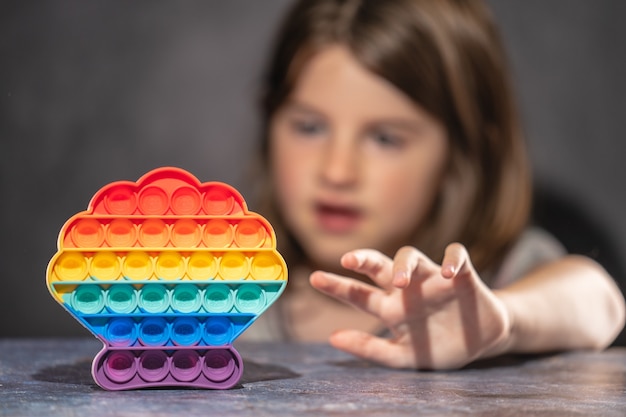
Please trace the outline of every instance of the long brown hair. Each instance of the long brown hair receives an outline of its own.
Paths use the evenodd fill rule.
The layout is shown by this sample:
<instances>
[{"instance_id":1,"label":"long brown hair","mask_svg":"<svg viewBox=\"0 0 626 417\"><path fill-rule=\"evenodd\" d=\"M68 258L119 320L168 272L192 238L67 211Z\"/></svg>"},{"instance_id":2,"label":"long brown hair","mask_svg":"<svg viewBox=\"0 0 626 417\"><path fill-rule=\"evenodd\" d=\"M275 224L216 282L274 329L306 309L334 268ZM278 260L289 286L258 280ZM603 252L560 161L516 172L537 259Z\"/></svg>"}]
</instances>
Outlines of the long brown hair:
<instances>
[{"instance_id":1,"label":"long brown hair","mask_svg":"<svg viewBox=\"0 0 626 417\"><path fill-rule=\"evenodd\" d=\"M446 126L450 144L450 158L439 194L425 223L417 232L411 243L435 260L440 260L445 246L454 241L462 242L468 249L474 265L481 273L492 268L527 224L530 206L531 186L530 174L506 59L498 31L485 4L479 0L304 0L296 3L287 14L279 31L262 84L262 167L267 173L269 148L268 130L271 119L293 90L301 70L311 56L324 47L338 43L348 48L359 62L370 71L387 80ZM271 220L279 237L280 249L291 266L303 259L304 254L293 238L284 228L275 204L267 174L261 194L261 211Z\"/></svg>"}]
</instances>

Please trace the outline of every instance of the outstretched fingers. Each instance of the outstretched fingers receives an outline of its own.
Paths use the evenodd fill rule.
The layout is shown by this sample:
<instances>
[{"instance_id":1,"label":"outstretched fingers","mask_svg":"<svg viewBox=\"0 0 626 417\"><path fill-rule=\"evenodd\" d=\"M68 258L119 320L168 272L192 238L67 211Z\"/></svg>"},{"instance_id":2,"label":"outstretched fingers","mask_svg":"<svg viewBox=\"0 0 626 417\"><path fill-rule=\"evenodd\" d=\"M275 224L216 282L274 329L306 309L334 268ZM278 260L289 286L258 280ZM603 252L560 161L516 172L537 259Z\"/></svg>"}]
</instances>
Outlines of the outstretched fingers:
<instances>
[{"instance_id":1,"label":"outstretched fingers","mask_svg":"<svg viewBox=\"0 0 626 417\"><path fill-rule=\"evenodd\" d=\"M441 266L441 275L445 278L451 279L461 274L470 273L473 271L473 267L469 258L469 255L465 247L459 243L453 243L448 245L445 251L443 260Z\"/></svg>"},{"instance_id":2,"label":"outstretched fingers","mask_svg":"<svg viewBox=\"0 0 626 417\"><path fill-rule=\"evenodd\" d=\"M420 251L413 247L407 246L399 249L395 255L393 260L380 252L369 249L361 249L352 251L345 254L341 259L342 266L346 268L365 275L382 288L389 290L393 288L407 288L415 278L419 278L420 275L424 277L434 273L438 267L426 256Z\"/></svg>"},{"instance_id":3,"label":"outstretched fingers","mask_svg":"<svg viewBox=\"0 0 626 417\"><path fill-rule=\"evenodd\" d=\"M330 343L333 347L358 357L378 363L393 368L415 368L416 364L411 360L414 356L405 352L404 346L399 345L388 339L378 337L368 333L356 330L342 330L334 333L330 338Z\"/></svg>"},{"instance_id":4,"label":"outstretched fingers","mask_svg":"<svg viewBox=\"0 0 626 417\"><path fill-rule=\"evenodd\" d=\"M437 271L438 266L419 250L410 246L406 246L399 249L394 258L393 262L392 281L392 285L397 288L403 289L408 288L410 284L416 280L420 280L433 274Z\"/></svg>"},{"instance_id":5,"label":"outstretched fingers","mask_svg":"<svg viewBox=\"0 0 626 417\"><path fill-rule=\"evenodd\" d=\"M377 250L369 249L360 249L348 252L341 257L341 265L345 268L366 276L382 288L386 288L390 287L393 262L391 259Z\"/></svg>"},{"instance_id":6,"label":"outstretched fingers","mask_svg":"<svg viewBox=\"0 0 626 417\"><path fill-rule=\"evenodd\" d=\"M358 280L341 276L323 271L315 271L311 275L309 280L312 286L318 290L330 296L364 311L380 317L381 303L384 294L381 289Z\"/></svg>"}]
</instances>

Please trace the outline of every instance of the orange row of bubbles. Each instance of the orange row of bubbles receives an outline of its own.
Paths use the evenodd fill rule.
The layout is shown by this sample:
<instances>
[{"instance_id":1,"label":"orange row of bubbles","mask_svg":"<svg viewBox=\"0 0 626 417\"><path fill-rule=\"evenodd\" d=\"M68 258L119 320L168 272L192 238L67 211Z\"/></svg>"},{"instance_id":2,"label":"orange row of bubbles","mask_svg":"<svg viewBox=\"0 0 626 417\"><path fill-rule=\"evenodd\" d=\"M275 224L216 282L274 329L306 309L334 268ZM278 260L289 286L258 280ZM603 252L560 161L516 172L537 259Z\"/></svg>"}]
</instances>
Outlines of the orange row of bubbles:
<instances>
[{"instance_id":1,"label":"orange row of bubbles","mask_svg":"<svg viewBox=\"0 0 626 417\"><path fill-rule=\"evenodd\" d=\"M200 219L185 218L164 220L160 218L150 218L133 221L126 218L119 218L110 220L84 217L72 224L68 233L70 238L65 241L65 247L76 248L125 247L189 247L226 248L230 247L247 248L254 248L272 246L272 241L268 238L270 234L264 224L256 218L226 219L216 218L204 220Z\"/></svg>"}]
</instances>

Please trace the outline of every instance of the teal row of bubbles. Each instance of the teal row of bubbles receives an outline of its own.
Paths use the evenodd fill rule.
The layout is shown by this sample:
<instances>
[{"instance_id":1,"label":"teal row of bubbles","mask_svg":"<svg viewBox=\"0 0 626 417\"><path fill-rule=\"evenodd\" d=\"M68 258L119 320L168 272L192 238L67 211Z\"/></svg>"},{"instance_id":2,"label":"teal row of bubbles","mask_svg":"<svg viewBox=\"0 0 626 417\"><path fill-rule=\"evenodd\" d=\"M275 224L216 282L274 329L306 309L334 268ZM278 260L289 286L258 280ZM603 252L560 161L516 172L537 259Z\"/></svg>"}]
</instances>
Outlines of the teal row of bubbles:
<instances>
[{"instance_id":1,"label":"teal row of bubbles","mask_svg":"<svg viewBox=\"0 0 626 417\"><path fill-rule=\"evenodd\" d=\"M242 313L260 314L273 300L277 294L273 287L269 298L261 285L251 283L239 284L231 286L220 283L213 283L203 288L191 283L181 283L169 288L164 284L147 284L138 289L134 288L132 284L113 284L106 288L96 284L86 283L77 286L68 299L71 308L85 315L94 315L108 313L125 315L138 313L155 314L161 314L169 312L182 314L203 313L226 313L235 311ZM277 287L277 283L270 286Z\"/></svg>"}]
</instances>

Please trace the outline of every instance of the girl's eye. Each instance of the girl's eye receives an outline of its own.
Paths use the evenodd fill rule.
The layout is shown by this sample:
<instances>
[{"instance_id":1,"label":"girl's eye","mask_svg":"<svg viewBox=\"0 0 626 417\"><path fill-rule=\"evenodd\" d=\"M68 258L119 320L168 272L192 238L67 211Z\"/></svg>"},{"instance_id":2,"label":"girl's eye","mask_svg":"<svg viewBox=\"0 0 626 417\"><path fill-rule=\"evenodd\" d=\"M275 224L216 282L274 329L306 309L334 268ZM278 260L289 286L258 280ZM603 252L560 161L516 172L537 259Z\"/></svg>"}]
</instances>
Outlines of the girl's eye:
<instances>
[{"instance_id":1,"label":"girl's eye","mask_svg":"<svg viewBox=\"0 0 626 417\"><path fill-rule=\"evenodd\" d=\"M325 127L323 123L315 120L295 119L297 120L293 120L291 124L294 131L299 134L305 136L313 136L321 134L325 131Z\"/></svg>"},{"instance_id":2,"label":"girl's eye","mask_svg":"<svg viewBox=\"0 0 626 417\"><path fill-rule=\"evenodd\" d=\"M375 142L382 147L391 148L399 148L402 146L403 142L402 138L397 135L391 133L387 131L375 130L370 133L370 135Z\"/></svg>"}]
</instances>

